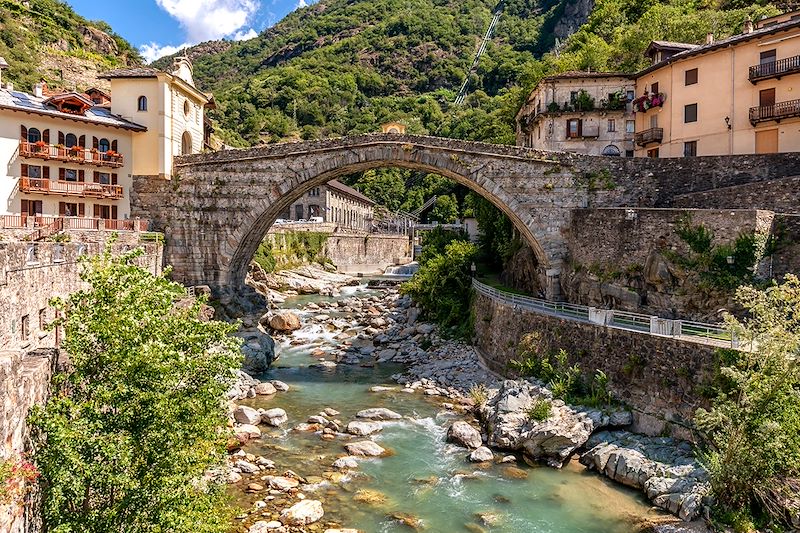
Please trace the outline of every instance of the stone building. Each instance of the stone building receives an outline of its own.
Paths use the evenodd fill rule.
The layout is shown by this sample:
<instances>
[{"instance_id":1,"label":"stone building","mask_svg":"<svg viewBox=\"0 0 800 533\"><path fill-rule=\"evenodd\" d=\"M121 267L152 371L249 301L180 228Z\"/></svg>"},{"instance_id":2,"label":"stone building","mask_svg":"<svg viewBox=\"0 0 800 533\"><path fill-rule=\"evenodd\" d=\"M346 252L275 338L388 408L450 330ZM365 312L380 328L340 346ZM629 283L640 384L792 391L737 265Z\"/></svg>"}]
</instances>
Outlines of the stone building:
<instances>
[{"instance_id":1,"label":"stone building","mask_svg":"<svg viewBox=\"0 0 800 533\"><path fill-rule=\"evenodd\" d=\"M201 152L208 131L203 110L213 101L193 86L191 66L186 58L178 58L171 74L150 68L122 69L103 75L111 81L111 94L93 87L84 92L52 92L43 84L37 84L32 94L15 90L11 82L0 88L0 156L6 163L6 175L0 184L0 228L41 227L62 223L74 229L99 229L130 230L139 224L130 219L130 193L133 175L153 175L169 178L172 173L173 155ZM0 59L0 69L8 65Z\"/></svg>"},{"instance_id":2,"label":"stone building","mask_svg":"<svg viewBox=\"0 0 800 533\"><path fill-rule=\"evenodd\" d=\"M800 23L800 10L756 22L746 21L740 34L717 41L710 33L703 45L653 41L646 51L653 64L635 75L637 99L633 102L636 118L636 156L670 157L764 153L800 151Z\"/></svg>"},{"instance_id":3,"label":"stone building","mask_svg":"<svg viewBox=\"0 0 800 533\"><path fill-rule=\"evenodd\" d=\"M369 230L371 226L374 215L375 202L356 190L336 180L333 180L324 185L312 188L285 211L280 218L287 220L309 220L319 216L323 222L336 224L342 227L361 230Z\"/></svg>"},{"instance_id":4,"label":"stone building","mask_svg":"<svg viewBox=\"0 0 800 533\"><path fill-rule=\"evenodd\" d=\"M588 155L633 156L634 116L629 102L634 98L634 84L629 75L622 73L568 72L545 78L536 86L517 115L517 145L544 150L575 152Z\"/></svg>"}]
</instances>

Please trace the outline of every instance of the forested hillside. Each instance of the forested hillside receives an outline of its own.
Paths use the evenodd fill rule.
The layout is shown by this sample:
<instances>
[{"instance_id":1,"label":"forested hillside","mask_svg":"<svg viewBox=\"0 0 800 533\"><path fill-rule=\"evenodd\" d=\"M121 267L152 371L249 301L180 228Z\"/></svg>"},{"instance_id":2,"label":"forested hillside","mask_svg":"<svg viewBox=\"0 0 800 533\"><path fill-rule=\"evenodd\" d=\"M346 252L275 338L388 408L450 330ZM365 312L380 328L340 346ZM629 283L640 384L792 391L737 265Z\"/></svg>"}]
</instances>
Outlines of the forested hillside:
<instances>
[{"instance_id":1,"label":"forested hillside","mask_svg":"<svg viewBox=\"0 0 800 533\"><path fill-rule=\"evenodd\" d=\"M390 119L404 119L414 132L506 143L513 142L513 119L524 95L543 75L566 70L591 69L633 70L643 65L642 52L651 39L701 42L710 30L720 38L739 31L747 14L755 17L778 11L773 6L730 0L674 0L666 3L649 0L559 0L507 0L494 38L472 79L470 96L464 106L451 105L497 3L492 0L322 0L313 6L298 10L254 40L238 43L206 43L190 50L201 88L214 91L221 108L217 115L225 141L237 146L295 138L307 139L375 130L380 122ZM167 66L172 59L166 57L158 65ZM570 27L580 29L567 39Z\"/></svg>"},{"instance_id":2,"label":"forested hillside","mask_svg":"<svg viewBox=\"0 0 800 533\"><path fill-rule=\"evenodd\" d=\"M142 63L139 54L129 43L114 33L108 25L101 21L88 21L78 15L66 4L58 0L0 0L0 55L6 59L10 67L5 77L21 89L30 91L35 83L43 78L52 87L76 88L84 90L92 86L104 86L107 82L96 80L97 73L114 67Z\"/></svg>"}]
</instances>

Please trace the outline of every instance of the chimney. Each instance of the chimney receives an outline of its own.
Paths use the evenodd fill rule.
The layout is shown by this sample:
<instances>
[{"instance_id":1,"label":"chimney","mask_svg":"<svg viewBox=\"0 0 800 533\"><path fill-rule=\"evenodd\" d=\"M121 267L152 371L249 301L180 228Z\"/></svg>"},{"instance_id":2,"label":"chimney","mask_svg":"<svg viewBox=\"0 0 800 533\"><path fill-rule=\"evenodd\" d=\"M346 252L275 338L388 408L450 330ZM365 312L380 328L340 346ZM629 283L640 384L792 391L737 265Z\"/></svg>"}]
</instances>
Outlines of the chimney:
<instances>
[{"instance_id":1,"label":"chimney","mask_svg":"<svg viewBox=\"0 0 800 533\"><path fill-rule=\"evenodd\" d=\"M42 98L43 96L43 84L44 83L40 82L34 85L34 96L38 98Z\"/></svg>"},{"instance_id":2,"label":"chimney","mask_svg":"<svg viewBox=\"0 0 800 533\"><path fill-rule=\"evenodd\" d=\"M749 16L748 16L744 24L743 28L743 32L744 34L748 34L752 33L754 29L754 25L751 17Z\"/></svg>"},{"instance_id":3,"label":"chimney","mask_svg":"<svg viewBox=\"0 0 800 533\"><path fill-rule=\"evenodd\" d=\"M713 44L714 42L714 35L712 32L708 32L706 36L706 44Z\"/></svg>"},{"instance_id":4,"label":"chimney","mask_svg":"<svg viewBox=\"0 0 800 533\"><path fill-rule=\"evenodd\" d=\"M12 82L7 82L6 85L6 89L10 92L12 92L14 90L14 86Z\"/></svg>"}]
</instances>

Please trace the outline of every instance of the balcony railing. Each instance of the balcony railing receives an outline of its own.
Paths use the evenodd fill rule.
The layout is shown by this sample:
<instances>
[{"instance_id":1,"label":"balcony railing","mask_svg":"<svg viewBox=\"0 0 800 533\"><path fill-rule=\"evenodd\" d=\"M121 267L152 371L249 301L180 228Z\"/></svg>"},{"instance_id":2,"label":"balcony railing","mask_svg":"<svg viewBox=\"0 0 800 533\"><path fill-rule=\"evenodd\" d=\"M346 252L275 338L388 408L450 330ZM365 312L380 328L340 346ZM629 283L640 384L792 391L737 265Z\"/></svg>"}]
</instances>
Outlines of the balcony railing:
<instances>
[{"instance_id":1,"label":"balcony railing","mask_svg":"<svg viewBox=\"0 0 800 533\"><path fill-rule=\"evenodd\" d=\"M752 107L749 111L749 118L752 126L762 122L775 121L779 122L784 119L796 117L800 117L800 99L789 101L779 102L772 105Z\"/></svg>"},{"instance_id":2,"label":"balcony railing","mask_svg":"<svg viewBox=\"0 0 800 533\"><path fill-rule=\"evenodd\" d=\"M86 197L112 199L119 199L123 198L123 186L86 182L52 181L48 179L32 178L24 177L20 179L19 188L21 192Z\"/></svg>"},{"instance_id":3,"label":"balcony railing","mask_svg":"<svg viewBox=\"0 0 800 533\"><path fill-rule=\"evenodd\" d=\"M25 141L20 141L19 150L20 157L33 158L79 164L85 164L115 168L123 167L124 159L122 155L117 153L102 152L92 149L88 149L78 146L68 147L39 143L33 143Z\"/></svg>"},{"instance_id":4,"label":"balcony railing","mask_svg":"<svg viewBox=\"0 0 800 533\"><path fill-rule=\"evenodd\" d=\"M125 220L81 217L60 217L44 215L4 215L0 216L0 229L23 229L27 228L36 229L59 227L64 230L97 230L120 231L133 231L144 232L148 230L149 221L141 219L129 219Z\"/></svg>"},{"instance_id":5,"label":"balcony railing","mask_svg":"<svg viewBox=\"0 0 800 533\"><path fill-rule=\"evenodd\" d=\"M652 143L661 143L663 139L663 128L651 128L634 134L634 139L637 145L641 146L645 146Z\"/></svg>"},{"instance_id":6,"label":"balcony railing","mask_svg":"<svg viewBox=\"0 0 800 533\"><path fill-rule=\"evenodd\" d=\"M773 78L779 78L785 75L796 73L800 73L800 55L782 59L767 63L751 66L749 70L749 80L754 84L762 80Z\"/></svg>"}]
</instances>

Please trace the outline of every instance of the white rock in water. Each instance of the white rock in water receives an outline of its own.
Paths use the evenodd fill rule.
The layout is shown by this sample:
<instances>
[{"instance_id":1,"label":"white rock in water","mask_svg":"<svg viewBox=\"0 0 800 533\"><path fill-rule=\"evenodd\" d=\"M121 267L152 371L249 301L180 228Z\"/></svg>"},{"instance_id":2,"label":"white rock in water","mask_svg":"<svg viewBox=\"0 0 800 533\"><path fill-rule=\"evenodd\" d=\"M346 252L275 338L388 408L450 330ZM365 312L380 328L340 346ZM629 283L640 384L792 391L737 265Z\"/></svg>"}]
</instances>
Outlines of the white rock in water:
<instances>
[{"instance_id":1,"label":"white rock in water","mask_svg":"<svg viewBox=\"0 0 800 533\"><path fill-rule=\"evenodd\" d=\"M482 439L479 431L466 422L462 421L457 421L451 425L447 432L447 440L466 447L474 449L478 448L482 446Z\"/></svg>"},{"instance_id":2,"label":"white rock in water","mask_svg":"<svg viewBox=\"0 0 800 533\"><path fill-rule=\"evenodd\" d=\"M350 455L358 456L377 457L384 455L387 451L376 443L372 441L359 441L361 442L350 443L345 445L345 448Z\"/></svg>"},{"instance_id":3,"label":"white rock in water","mask_svg":"<svg viewBox=\"0 0 800 533\"><path fill-rule=\"evenodd\" d=\"M240 406L235 409L233 414L236 421L242 424L248 424L257 425L261 420L261 416L257 410L253 408L246 406Z\"/></svg>"},{"instance_id":4,"label":"white rock in water","mask_svg":"<svg viewBox=\"0 0 800 533\"><path fill-rule=\"evenodd\" d=\"M227 481L230 484L234 484L240 482L243 478L240 473L231 470L231 471L228 472Z\"/></svg>"},{"instance_id":5,"label":"white rock in water","mask_svg":"<svg viewBox=\"0 0 800 533\"><path fill-rule=\"evenodd\" d=\"M314 500L304 500L281 512L280 518L281 522L286 525L297 526L307 525L318 521L323 517L324 511L321 502Z\"/></svg>"},{"instance_id":6,"label":"white rock in water","mask_svg":"<svg viewBox=\"0 0 800 533\"><path fill-rule=\"evenodd\" d=\"M286 491L295 488L299 486L299 481L295 479L282 476L268 476L264 479L269 483L270 488L282 491Z\"/></svg>"},{"instance_id":7,"label":"white rock in water","mask_svg":"<svg viewBox=\"0 0 800 533\"><path fill-rule=\"evenodd\" d=\"M275 388L278 391L285 392L289 390L289 385L281 381L277 380L272 380L271 383Z\"/></svg>"},{"instance_id":8,"label":"white rock in water","mask_svg":"<svg viewBox=\"0 0 800 533\"><path fill-rule=\"evenodd\" d=\"M393 420L402 419L402 415L385 408L372 408L359 411L356 415L357 418L362 418L376 420Z\"/></svg>"},{"instance_id":9,"label":"white rock in water","mask_svg":"<svg viewBox=\"0 0 800 533\"><path fill-rule=\"evenodd\" d=\"M265 533L274 531L283 527L283 523L276 521L272 521L268 522L263 520L254 523L248 530L248 533Z\"/></svg>"},{"instance_id":10,"label":"white rock in water","mask_svg":"<svg viewBox=\"0 0 800 533\"><path fill-rule=\"evenodd\" d=\"M260 429L256 426L251 424L242 424L234 429L234 433L238 436L239 435L245 435L248 439L260 437L262 433Z\"/></svg>"},{"instance_id":11,"label":"white rock in water","mask_svg":"<svg viewBox=\"0 0 800 533\"><path fill-rule=\"evenodd\" d=\"M347 425L346 430L349 434L360 436L366 436L381 431L383 428L382 424L375 422L353 421Z\"/></svg>"},{"instance_id":12,"label":"white rock in water","mask_svg":"<svg viewBox=\"0 0 800 533\"><path fill-rule=\"evenodd\" d=\"M272 383L264 382L259 384L255 386L255 393L258 395L274 395L277 391L276 387Z\"/></svg>"},{"instance_id":13,"label":"white rock in water","mask_svg":"<svg viewBox=\"0 0 800 533\"><path fill-rule=\"evenodd\" d=\"M256 465L244 460L240 460L235 462L234 466L240 470L245 473L252 474L259 472L260 468Z\"/></svg>"},{"instance_id":14,"label":"white rock in water","mask_svg":"<svg viewBox=\"0 0 800 533\"><path fill-rule=\"evenodd\" d=\"M341 470L346 469L353 469L358 468L358 461L356 457L350 456L346 456L338 459L332 464L333 467Z\"/></svg>"},{"instance_id":15,"label":"white rock in water","mask_svg":"<svg viewBox=\"0 0 800 533\"><path fill-rule=\"evenodd\" d=\"M494 458L492 451L488 448L484 446L480 446L480 447L474 450L469 456L469 460L472 462L491 462Z\"/></svg>"},{"instance_id":16,"label":"white rock in water","mask_svg":"<svg viewBox=\"0 0 800 533\"><path fill-rule=\"evenodd\" d=\"M278 408L274 408L261 412L261 418L262 422L276 427L282 425L288 421L288 417L284 409Z\"/></svg>"}]
</instances>

